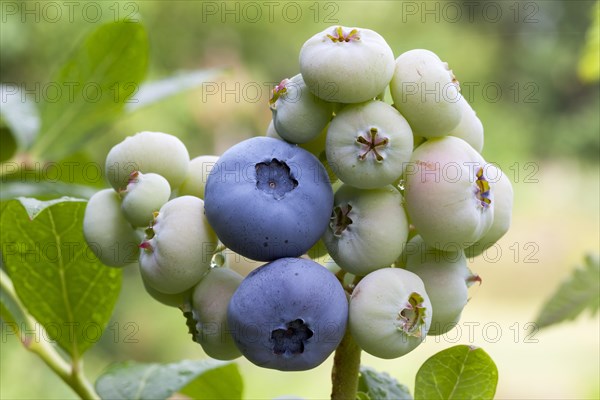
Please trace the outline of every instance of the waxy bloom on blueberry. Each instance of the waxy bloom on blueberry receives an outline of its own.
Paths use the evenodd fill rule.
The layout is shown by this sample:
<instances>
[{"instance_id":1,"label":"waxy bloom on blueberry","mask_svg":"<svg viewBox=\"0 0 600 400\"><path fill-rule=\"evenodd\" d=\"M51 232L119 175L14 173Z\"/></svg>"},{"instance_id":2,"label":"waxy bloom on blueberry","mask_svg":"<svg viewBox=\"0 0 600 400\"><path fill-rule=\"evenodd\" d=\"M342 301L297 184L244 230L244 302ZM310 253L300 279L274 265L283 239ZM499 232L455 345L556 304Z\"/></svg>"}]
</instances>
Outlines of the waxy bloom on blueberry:
<instances>
[{"instance_id":1,"label":"waxy bloom on blueberry","mask_svg":"<svg viewBox=\"0 0 600 400\"><path fill-rule=\"evenodd\" d=\"M318 241L328 225L333 199L332 189L325 169L316 157L301 148L283 141L265 137L256 137L244 141L232 147L221 156L209 175L205 191L205 203L207 219L224 245L242 256L262 261L269 261L284 257L296 257L302 255Z\"/></svg>"},{"instance_id":2,"label":"waxy bloom on blueberry","mask_svg":"<svg viewBox=\"0 0 600 400\"><path fill-rule=\"evenodd\" d=\"M308 259L294 258L281 258L252 271L242 282L230 301L228 311L228 323L236 344L244 356L253 363L259 366L287 371L295 371L311 369L319 365L333 352L340 342L345 332L348 313L348 305L345 292L336 277L324 267Z\"/></svg>"}]
</instances>

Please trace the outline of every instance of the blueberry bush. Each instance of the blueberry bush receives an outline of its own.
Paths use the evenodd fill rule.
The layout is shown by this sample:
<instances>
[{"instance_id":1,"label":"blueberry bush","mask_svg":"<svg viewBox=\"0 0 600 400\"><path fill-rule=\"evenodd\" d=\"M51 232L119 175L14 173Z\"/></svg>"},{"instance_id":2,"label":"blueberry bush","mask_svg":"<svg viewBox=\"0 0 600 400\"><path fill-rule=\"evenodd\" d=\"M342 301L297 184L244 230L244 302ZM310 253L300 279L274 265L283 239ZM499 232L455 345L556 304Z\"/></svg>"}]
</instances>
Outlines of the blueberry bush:
<instances>
[{"instance_id":1,"label":"blueberry bush","mask_svg":"<svg viewBox=\"0 0 600 400\"><path fill-rule=\"evenodd\" d=\"M419 367L412 392L389 375L361 363L361 352L383 359L397 359L428 344L426 339L447 332L457 324L469 299L469 287L482 279L468 268L467 257L476 257L499 240L510 228L513 203L512 183L500 169L482 158L484 123L461 94L457 72L430 50L416 49L397 54L375 30L333 25L309 38L299 50L298 73L271 87L271 126L218 155L191 154L182 140L171 134L152 130L132 133L106 153L102 187L54 181L20 178L39 161L67 166L81 148L118 119L202 83L220 71L198 71L157 81L145 81L149 50L147 33L142 22L118 21L101 25L84 38L54 77L57 82L78 82L70 102L16 103L2 109L2 118L16 146L3 161L1 206L2 256L0 310L4 329L10 329L27 350L35 354L82 399L243 398L243 379L235 360L241 357L260 367L286 372L313 369L332 356L331 399L491 399L495 396L499 371L483 348L458 344L435 354ZM181 315L180 325L167 328L187 331L208 357L165 363L120 362L109 365L95 382L90 382L83 368L85 353L95 344L88 327L105 330L114 311L125 270L137 268L150 301L158 301ZM589 258L587 267L565 285L538 318L545 325L576 316L583 308L594 308L594 296L582 298L578 310L561 305L578 293L598 290L583 275L597 274L598 259ZM98 101L88 102L80 88L93 81L104 89ZM227 260L233 255L254 262L251 271L236 271ZM48 341L28 341L26 332L42 328ZM69 336L55 327L70 326ZM435 102L427 94L438 91Z\"/></svg>"}]
</instances>

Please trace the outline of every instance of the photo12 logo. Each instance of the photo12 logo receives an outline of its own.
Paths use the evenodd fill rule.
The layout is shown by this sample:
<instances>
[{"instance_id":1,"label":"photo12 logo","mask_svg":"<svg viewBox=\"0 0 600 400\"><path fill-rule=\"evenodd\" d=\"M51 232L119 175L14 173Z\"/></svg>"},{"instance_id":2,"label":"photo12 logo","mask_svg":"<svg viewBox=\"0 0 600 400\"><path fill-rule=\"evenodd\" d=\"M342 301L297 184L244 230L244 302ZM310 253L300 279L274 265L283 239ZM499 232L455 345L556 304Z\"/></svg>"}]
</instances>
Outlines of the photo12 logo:
<instances>
[{"instance_id":1,"label":"photo12 logo","mask_svg":"<svg viewBox=\"0 0 600 400\"><path fill-rule=\"evenodd\" d=\"M2 1L0 6L2 23L17 21L21 23L73 23L81 21L88 23L96 23L110 21L139 22L138 16L139 6L138 2L128 1L34 1Z\"/></svg>"},{"instance_id":2,"label":"photo12 logo","mask_svg":"<svg viewBox=\"0 0 600 400\"><path fill-rule=\"evenodd\" d=\"M504 20L509 20L516 24L519 23L530 24L539 22L538 16L540 11L540 5L534 1L420 1L402 1L401 6L401 23L415 22L426 23L471 23L480 22L496 24Z\"/></svg>"},{"instance_id":3,"label":"photo12 logo","mask_svg":"<svg viewBox=\"0 0 600 400\"><path fill-rule=\"evenodd\" d=\"M3 105L8 103L17 102L23 103L30 101L37 103L64 103L71 104L81 101L88 103L96 103L110 101L116 103L137 103L139 99L133 98L140 88L136 82L120 82L118 81L107 84L101 84L97 82L89 81L84 83L72 81L64 81L62 82L43 82L25 83L9 82L2 85L1 96L1 101Z\"/></svg>"},{"instance_id":4,"label":"photo12 logo","mask_svg":"<svg viewBox=\"0 0 600 400\"><path fill-rule=\"evenodd\" d=\"M80 342L97 343L103 336L107 337L111 336L114 343L122 342L131 344L139 341L136 337L139 330L139 325L134 322L128 322L121 324L116 321L107 327L91 321L82 323L78 322L45 322L43 325L37 322L32 325L25 323L10 322L2 320L1 325L1 329L2 335L0 343L4 344L18 335L21 342L26 343L55 343L65 340L71 342L77 341Z\"/></svg>"},{"instance_id":5,"label":"photo12 logo","mask_svg":"<svg viewBox=\"0 0 600 400\"><path fill-rule=\"evenodd\" d=\"M280 22L295 23L302 22L327 23L334 24L339 23L337 16L340 6L340 2L317 2L257 1L206 1L202 3L201 19L202 23L216 22L225 23L255 23L264 22L271 23Z\"/></svg>"}]
</instances>

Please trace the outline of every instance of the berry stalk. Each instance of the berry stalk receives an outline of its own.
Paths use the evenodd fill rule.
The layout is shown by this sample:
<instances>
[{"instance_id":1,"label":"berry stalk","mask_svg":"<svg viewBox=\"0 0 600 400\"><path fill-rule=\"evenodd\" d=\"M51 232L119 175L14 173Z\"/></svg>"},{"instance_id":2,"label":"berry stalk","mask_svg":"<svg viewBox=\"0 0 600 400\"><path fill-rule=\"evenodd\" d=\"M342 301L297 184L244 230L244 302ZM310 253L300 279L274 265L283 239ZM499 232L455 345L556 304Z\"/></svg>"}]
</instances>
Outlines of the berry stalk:
<instances>
[{"instance_id":1,"label":"berry stalk","mask_svg":"<svg viewBox=\"0 0 600 400\"><path fill-rule=\"evenodd\" d=\"M334 362L332 370L332 387L331 400L341 400L356 399L357 394L359 373L360 364L361 350L352 337L348 328L343 338L334 355Z\"/></svg>"},{"instance_id":2,"label":"berry stalk","mask_svg":"<svg viewBox=\"0 0 600 400\"><path fill-rule=\"evenodd\" d=\"M331 400L337 400L356 399L358 387L358 382L360 366L361 349L352 337L349 326L347 326L345 333L334 354L334 362L332 370L332 387ZM346 273L341 269L336 276L344 288L348 299L357 283L360 281L361 277L356 277L351 285L344 286L344 280Z\"/></svg>"},{"instance_id":3,"label":"berry stalk","mask_svg":"<svg viewBox=\"0 0 600 400\"><path fill-rule=\"evenodd\" d=\"M91 384L83 373L81 359L77 359L73 358L70 363L65 360L51 344L45 340L35 341L27 340L16 323L12 322L10 325L16 336L20 338L23 345L27 350L35 354L58 376L79 395L81 399L88 400L94 400L99 398ZM20 310L24 317L26 332L32 331L36 329L43 329L38 326L39 324L26 310L20 301L15 291L10 278L4 271L0 270L0 284L2 292L5 293ZM9 317L2 314L5 312L4 307L0 316L4 319ZM41 334L48 337L45 331Z\"/></svg>"}]
</instances>

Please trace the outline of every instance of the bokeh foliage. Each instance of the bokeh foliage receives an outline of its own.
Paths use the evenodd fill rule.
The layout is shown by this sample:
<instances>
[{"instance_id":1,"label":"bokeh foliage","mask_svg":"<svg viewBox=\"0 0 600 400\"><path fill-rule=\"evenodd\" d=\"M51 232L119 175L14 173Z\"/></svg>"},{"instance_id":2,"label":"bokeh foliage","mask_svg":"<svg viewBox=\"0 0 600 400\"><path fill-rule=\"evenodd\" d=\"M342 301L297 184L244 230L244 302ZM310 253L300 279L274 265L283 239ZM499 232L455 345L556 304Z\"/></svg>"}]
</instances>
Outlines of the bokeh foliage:
<instances>
[{"instance_id":1,"label":"bokeh foliage","mask_svg":"<svg viewBox=\"0 0 600 400\"><path fill-rule=\"evenodd\" d=\"M223 81L217 80L219 94L208 96L199 92L122 122L105 139L90 145L90 150L101 156L116 139L153 125L182 137L194 153L220 151L222 146L215 145L215 134L250 136L263 133L268 122L268 84L296 74L298 70L297 53L307 37L336 22L373 28L383 35L397 54L412 48L429 48L449 63L463 84L463 91L485 124L487 144L483 155L496 161L567 158L596 162L599 150L599 121L600 95L598 81L578 73L579 61L588 48L597 48L598 26L590 24L598 12L593 1L496 2L493 8L470 2L432 3L383 1L359 2L294 2L292 6L276 2L269 5L259 2L242 3L238 2L122 2L120 6L101 4L102 19L94 24L81 17L83 6L75 9L71 23L65 9L60 20L52 22L50 14L35 21L34 15L4 15L1 39L2 55L0 62L3 83L16 83L30 89L48 82L76 39L97 25L118 16L141 20L147 27L151 45L149 79L162 78L177 71L211 67L231 67ZM223 95L223 90L238 91L238 95ZM462 12L459 19L454 12L457 4ZM262 88L258 99L252 90ZM160 116L169 115L168 122Z\"/></svg>"}]
</instances>

